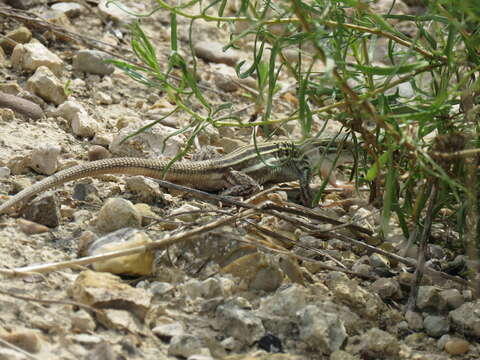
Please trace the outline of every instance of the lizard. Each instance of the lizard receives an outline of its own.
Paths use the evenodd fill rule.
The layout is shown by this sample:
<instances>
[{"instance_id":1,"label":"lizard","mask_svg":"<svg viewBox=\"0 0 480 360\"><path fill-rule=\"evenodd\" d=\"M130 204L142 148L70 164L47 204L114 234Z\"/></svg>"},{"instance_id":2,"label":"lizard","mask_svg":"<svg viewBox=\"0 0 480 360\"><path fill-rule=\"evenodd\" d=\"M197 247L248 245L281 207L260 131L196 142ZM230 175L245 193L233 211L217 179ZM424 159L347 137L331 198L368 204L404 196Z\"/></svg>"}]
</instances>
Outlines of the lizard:
<instances>
[{"instance_id":1,"label":"lizard","mask_svg":"<svg viewBox=\"0 0 480 360\"><path fill-rule=\"evenodd\" d=\"M170 164L170 160L149 159L134 157L123 157L103 159L74 166L60 171L44 179L21 191L0 205L0 214L6 213L38 194L73 180L108 174L142 175L147 177L166 180L181 185L189 186L199 190L212 191L219 191L227 189L228 195L246 195L253 184L263 185L269 183L278 183L299 180L302 201L309 206L312 198L310 188L311 166L302 147L289 140L278 140L269 142L243 146L223 156L211 159L199 161L180 161Z\"/></svg>"}]
</instances>

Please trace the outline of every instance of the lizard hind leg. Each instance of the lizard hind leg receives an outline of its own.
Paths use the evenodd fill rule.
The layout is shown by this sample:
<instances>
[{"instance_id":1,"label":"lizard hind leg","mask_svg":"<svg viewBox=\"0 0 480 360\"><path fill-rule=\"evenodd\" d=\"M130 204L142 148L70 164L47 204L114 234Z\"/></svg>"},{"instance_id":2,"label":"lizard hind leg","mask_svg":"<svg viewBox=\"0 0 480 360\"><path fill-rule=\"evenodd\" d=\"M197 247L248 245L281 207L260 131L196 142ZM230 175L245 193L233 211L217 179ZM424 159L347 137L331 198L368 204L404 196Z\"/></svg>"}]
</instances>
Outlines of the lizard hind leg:
<instances>
[{"instance_id":1,"label":"lizard hind leg","mask_svg":"<svg viewBox=\"0 0 480 360\"><path fill-rule=\"evenodd\" d=\"M249 196L259 192L262 188L253 178L243 172L230 169L225 173L224 177L226 181L230 186L221 192L221 195L228 196Z\"/></svg>"}]
</instances>

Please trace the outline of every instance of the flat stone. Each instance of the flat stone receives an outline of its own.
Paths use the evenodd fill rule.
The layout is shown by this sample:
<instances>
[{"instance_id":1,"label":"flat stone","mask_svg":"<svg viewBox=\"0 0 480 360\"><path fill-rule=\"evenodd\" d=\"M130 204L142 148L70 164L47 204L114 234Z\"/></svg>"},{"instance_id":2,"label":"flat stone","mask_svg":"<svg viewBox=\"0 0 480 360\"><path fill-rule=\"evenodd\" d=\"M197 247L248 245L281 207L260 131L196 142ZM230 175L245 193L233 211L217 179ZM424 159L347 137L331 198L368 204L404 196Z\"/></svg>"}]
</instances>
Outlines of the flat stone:
<instances>
[{"instance_id":1,"label":"flat stone","mask_svg":"<svg viewBox=\"0 0 480 360\"><path fill-rule=\"evenodd\" d=\"M195 55L208 61L216 63L223 63L228 65L233 66L238 62L239 58L239 52L231 48L226 51L222 51L224 46L220 43L213 41L200 41L194 44L194 49Z\"/></svg>"},{"instance_id":2,"label":"flat stone","mask_svg":"<svg viewBox=\"0 0 480 360\"><path fill-rule=\"evenodd\" d=\"M73 59L73 67L75 70L93 74L102 75L108 75L114 72L115 68L113 64L104 61L112 58L112 56L97 50L81 50L76 53Z\"/></svg>"},{"instance_id":3,"label":"flat stone","mask_svg":"<svg viewBox=\"0 0 480 360\"><path fill-rule=\"evenodd\" d=\"M60 76L63 71L63 61L42 44L38 42L33 42L25 44L19 44L15 46L11 58L11 62L13 67L28 71L34 71L43 66L49 68L56 76Z\"/></svg>"},{"instance_id":4,"label":"flat stone","mask_svg":"<svg viewBox=\"0 0 480 360\"><path fill-rule=\"evenodd\" d=\"M26 89L32 93L47 101L52 102L57 105L62 103L68 99L65 93L63 84L54 74L48 67L44 66L38 67L33 76L32 76L27 80Z\"/></svg>"}]
</instances>

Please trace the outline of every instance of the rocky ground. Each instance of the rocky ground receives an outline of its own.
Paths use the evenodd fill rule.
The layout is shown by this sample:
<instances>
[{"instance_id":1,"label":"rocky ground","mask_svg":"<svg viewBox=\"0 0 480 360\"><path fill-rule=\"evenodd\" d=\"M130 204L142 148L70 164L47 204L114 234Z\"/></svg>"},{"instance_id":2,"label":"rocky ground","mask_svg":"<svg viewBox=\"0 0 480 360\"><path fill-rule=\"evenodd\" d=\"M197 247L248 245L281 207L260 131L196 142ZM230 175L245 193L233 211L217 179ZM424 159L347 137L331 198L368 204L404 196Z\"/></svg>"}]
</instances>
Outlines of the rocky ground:
<instances>
[{"instance_id":1,"label":"rocky ground","mask_svg":"<svg viewBox=\"0 0 480 360\"><path fill-rule=\"evenodd\" d=\"M457 282L426 274L414 310L404 313L414 269L382 255L334 238L324 242L304 227L269 214L250 214L248 223L240 215L240 210L201 200L184 193L164 190L154 181L141 177L107 176L70 183L37 198L21 211L24 218L2 215L0 225L1 261L4 279L0 286L0 359L161 359L165 358L210 359L480 359L480 302L473 299L472 292ZM32 13L68 30L113 46L120 54L128 56L130 36L122 24L132 16L104 3L48 2L41 0L0 1L0 43L0 201L59 170L82 162L115 156L172 157L182 149L189 132L169 137L164 150L163 141L176 130L187 126L191 120L186 113L176 113L139 136L120 144L125 136L174 110L168 95L135 82L118 69L101 61L110 56L42 25ZM235 78L234 64L249 57L250 45L224 53L221 48L228 40L227 34L212 24L199 21L194 33L194 50L198 57L199 84L212 104L231 101L245 119L252 115L256 82L250 78L241 81ZM144 252L91 265L75 264L41 274L11 276L8 269L59 262L184 236L185 231L188 239L156 252ZM375 229L378 225L374 210L357 194L342 194L350 199L338 205L342 195L336 190L327 196L315 212L346 222L356 219L363 228ZM207 127L195 143L195 152L210 144L224 153L249 142L252 129ZM142 21L143 28L155 44L160 62L166 63L169 52L169 14L161 11ZM461 272L466 262L437 245L430 246L428 265L455 275ZM280 81L286 90L276 103L274 115L278 119L295 109L293 79L283 74ZM295 202L295 193L281 190L263 194L259 201L268 200L284 206L288 197ZM381 248L394 253L405 250L406 239L395 234ZM179 42L188 50L188 21L179 18ZM124 1L130 9L143 14L154 5L148 2ZM300 138L301 132L296 124L277 129L279 135ZM320 230L331 226L307 214L297 218ZM228 219L233 214L239 217L209 231L188 233L205 225ZM420 10L396 0L400 14ZM343 230L343 236L361 241L358 231ZM441 228L434 230L437 238L456 235ZM416 258L415 246L404 255ZM317 130L324 124L318 119L314 126ZM401 24L408 34L408 21ZM390 6L386 0L375 6Z\"/></svg>"}]
</instances>

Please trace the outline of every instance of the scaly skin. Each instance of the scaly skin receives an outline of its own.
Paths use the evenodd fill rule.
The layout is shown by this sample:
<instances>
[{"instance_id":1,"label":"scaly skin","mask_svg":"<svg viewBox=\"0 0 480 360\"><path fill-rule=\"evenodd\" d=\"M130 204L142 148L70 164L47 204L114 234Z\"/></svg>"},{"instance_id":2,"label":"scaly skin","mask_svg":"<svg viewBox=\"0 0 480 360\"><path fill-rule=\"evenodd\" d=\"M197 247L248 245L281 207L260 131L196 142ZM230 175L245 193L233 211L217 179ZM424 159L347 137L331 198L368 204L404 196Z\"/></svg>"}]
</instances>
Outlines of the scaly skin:
<instances>
[{"instance_id":1,"label":"scaly skin","mask_svg":"<svg viewBox=\"0 0 480 360\"><path fill-rule=\"evenodd\" d=\"M231 181L227 179L227 174L233 170L239 171L249 176L259 184L272 183L300 180L303 195L306 200L310 195L309 185L310 177L310 169L308 163L294 144L288 141L276 141L242 147L229 154L215 159L200 161L182 161L174 163L165 173L169 161L128 157L99 160L75 166L61 171L46 178L23 190L0 205L0 214L6 213L32 197L38 194L73 180L107 174L141 175L158 179L162 179L201 190L216 191L232 187Z\"/></svg>"}]
</instances>

